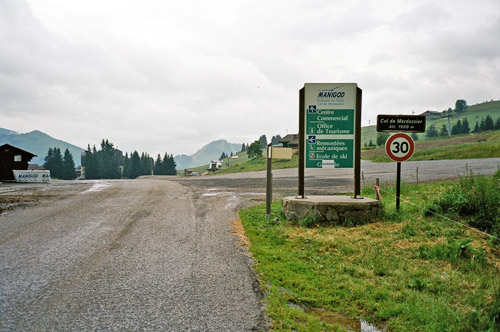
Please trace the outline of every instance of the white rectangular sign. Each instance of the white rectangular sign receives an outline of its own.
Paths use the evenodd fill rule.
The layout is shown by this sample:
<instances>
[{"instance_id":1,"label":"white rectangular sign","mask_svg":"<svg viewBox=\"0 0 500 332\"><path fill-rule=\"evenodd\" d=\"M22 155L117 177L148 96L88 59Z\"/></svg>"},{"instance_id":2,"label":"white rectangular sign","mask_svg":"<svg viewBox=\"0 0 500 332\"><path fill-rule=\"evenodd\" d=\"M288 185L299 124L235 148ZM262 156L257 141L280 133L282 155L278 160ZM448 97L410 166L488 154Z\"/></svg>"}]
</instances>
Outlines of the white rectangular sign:
<instances>
[{"instance_id":1,"label":"white rectangular sign","mask_svg":"<svg viewBox=\"0 0 500 332\"><path fill-rule=\"evenodd\" d=\"M41 171L41 170L36 171L22 170L13 170L14 175L16 183L17 182L50 182L51 180L50 172L49 170L45 170Z\"/></svg>"}]
</instances>

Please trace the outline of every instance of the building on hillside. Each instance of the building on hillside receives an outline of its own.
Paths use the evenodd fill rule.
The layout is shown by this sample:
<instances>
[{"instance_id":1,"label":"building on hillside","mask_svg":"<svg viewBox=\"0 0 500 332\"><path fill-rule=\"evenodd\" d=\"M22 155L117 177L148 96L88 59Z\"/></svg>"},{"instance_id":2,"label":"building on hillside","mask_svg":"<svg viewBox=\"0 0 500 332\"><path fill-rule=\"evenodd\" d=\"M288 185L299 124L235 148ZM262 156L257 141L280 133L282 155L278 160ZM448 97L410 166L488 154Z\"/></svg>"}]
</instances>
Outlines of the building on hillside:
<instances>
[{"instance_id":1,"label":"building on hillside","mask_svg":"<svg viewBox=\"0 0 500 332\"><path fill-rule=\"evenodd\" d=\"M13 170L28 170L28 164L31 159L37 156L34 154L16 147L9 144L5 144L0 146L0 180L9 181L15 181Z\"/></svg>"},{"instance_id":2,"label":"building on hillside","mask_svg":"<svg viewBox=\"0 0 500 332\"><path fill-rule=\"evenodd\" d=\"M278 141L285 147L298 149L299 145L299 135L297 134L289 134L280 140Z\"/></svg>"},{"instance_id":3,"label":"building on hillside","mask_svg":"<svg viewBox=\"0 0 500 332\"><path fill-rule=\"evenodd\" d=\"M214 172L218 170L222 169L222 163L219 161L211 161L207 169L207 171L212 172Z\"/></svg>"},{"instance_id":4,"label":"building on hillside","mask_svg":"<svg viewBox=\"0 0 500 332\"><path fill-rule=\"evenodd\" d=\"M439 118L443 116L443 113L441 112L431 111L429 110L419 115L424 116L425 116L427 120L433 119L435 118Z\"/></svg>"}]
</instances>

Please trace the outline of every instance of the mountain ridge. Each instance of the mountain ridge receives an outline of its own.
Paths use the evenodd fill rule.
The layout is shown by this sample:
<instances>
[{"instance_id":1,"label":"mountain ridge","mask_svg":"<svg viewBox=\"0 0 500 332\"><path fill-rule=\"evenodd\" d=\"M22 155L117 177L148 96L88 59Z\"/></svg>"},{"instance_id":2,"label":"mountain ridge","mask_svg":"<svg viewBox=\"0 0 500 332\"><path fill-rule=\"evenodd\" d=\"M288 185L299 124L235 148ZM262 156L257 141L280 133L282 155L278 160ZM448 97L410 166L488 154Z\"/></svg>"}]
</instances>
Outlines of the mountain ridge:
<instances>
[{"instance_id":1,"label":"mountain ridge","mask_svg":"<svg viewBox=\"0 0 500 332\"><path fill-rule=\"evenodd\" d=\"M17 147L37 155L29 162L32 164L42 165L49 148L53 148L56 147L60 149L63 154L67 147L68 149L73 156L76 168L81 165L81 152L86 150L67 142L55 138L38 130L36 130L26 133L20 133L4 128L0 128L0 144L9 144Z\"/></svg>"},{"instance_id":2,"label":"mountain ridge","mask_svg":"<svg viewBox=\"0 0 500 332\"><path fill-rule=\"evenodd\" d=\"M177 171L178 170L200 166L210 163L210 161L214 160L218 160L223 152L229 155L232 153L234 154L240 151L242 144L240 143L229 143L224 139L220 139L211 142L205 145L196 152L189 156L184 154L178 155L174 157L177 167Z\"/></svg>"}]
</instances>

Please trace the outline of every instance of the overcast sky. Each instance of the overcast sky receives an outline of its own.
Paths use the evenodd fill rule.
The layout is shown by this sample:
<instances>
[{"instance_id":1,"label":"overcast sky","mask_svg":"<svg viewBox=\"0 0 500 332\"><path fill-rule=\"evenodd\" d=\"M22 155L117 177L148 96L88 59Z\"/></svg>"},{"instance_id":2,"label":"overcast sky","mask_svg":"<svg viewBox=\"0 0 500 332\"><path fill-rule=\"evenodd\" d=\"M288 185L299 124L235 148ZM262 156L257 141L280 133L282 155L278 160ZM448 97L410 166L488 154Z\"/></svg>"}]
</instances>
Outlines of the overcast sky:
<instances>
[{"instance_id":1,"label":"overcast sky","mask_svg":"<svg viewBox=\"0 0 500 332\"><path fill-rule=\"evenodd\" d=\"M23 133L38 130L84 148L107 138L123 151L149 152L153 156L159 153L191 154L210 141L222 138L235 143L250 143L262 135L296 133L298 126L298 90L307 82L356 82L363 91L363 125L375 124L377 114L418 114L428 110L441 111L453 106L457 99L465 99L470 105L500 97L500 0L442 0L438 1L284 0L171 1L149 0L136 1L120 0L0 0L0 127Z\"/></svg>"}]
</instances>

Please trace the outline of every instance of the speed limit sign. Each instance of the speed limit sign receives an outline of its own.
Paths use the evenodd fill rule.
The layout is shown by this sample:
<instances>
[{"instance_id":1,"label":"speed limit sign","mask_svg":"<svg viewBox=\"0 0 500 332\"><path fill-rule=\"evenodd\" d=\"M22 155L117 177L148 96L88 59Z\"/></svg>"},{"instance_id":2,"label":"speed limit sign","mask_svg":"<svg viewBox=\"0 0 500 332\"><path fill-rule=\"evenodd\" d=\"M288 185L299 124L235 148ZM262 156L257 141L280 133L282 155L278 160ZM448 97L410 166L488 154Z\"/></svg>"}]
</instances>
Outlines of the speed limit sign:
<instances>
[{"instance_id":1,"label":"speed limit sign","mask_svg":"<svg viewBox=\"0 0 500 332\"><path fill-rule=\"evenodd\" d=\"M397 133L390 136L387 140L385 145L385 149L388 156L393 160L399 162L405 161L409 159L412 155L414 151L415 147L413 139L408 135L404 133Z\"/></svg>"}]
</instances>

